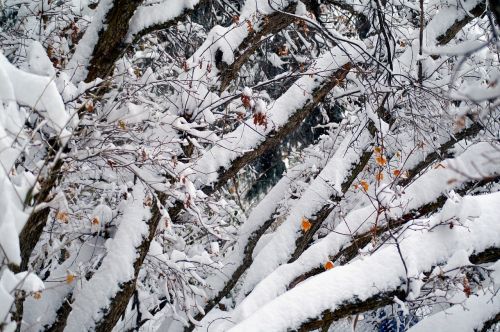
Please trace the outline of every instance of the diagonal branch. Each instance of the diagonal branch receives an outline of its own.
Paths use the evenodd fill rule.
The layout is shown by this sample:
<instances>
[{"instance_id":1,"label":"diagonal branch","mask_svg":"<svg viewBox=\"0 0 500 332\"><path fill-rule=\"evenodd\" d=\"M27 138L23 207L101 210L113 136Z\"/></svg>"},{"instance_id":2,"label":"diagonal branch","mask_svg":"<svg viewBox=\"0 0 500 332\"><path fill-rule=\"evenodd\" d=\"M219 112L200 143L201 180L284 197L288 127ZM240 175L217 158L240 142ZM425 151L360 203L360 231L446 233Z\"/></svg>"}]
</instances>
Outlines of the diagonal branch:
<instances>
[{"instance_id":1,"label":"diagonal branch","mask_svg":"<svg viewBox=\"0 0 500 332\"><path fill-rule=\"evenodd\" d=\"M327 323L331 323L350 316L377 309L390 304L394 303L394 297L405 298L407 294L403 283L396 287L392 290L379 293L363 301L356 299L350 300L343 303L336 309L332 311L328 310L324 311L318 319L313 319L303 323L297 330L302 332L315 330L321 327ZM482 264L496 262L500 257L500 248L491 247L481 252L473 254L469 257L470 261L474 260L474 264Z\"/></svg>"}]
</instances>

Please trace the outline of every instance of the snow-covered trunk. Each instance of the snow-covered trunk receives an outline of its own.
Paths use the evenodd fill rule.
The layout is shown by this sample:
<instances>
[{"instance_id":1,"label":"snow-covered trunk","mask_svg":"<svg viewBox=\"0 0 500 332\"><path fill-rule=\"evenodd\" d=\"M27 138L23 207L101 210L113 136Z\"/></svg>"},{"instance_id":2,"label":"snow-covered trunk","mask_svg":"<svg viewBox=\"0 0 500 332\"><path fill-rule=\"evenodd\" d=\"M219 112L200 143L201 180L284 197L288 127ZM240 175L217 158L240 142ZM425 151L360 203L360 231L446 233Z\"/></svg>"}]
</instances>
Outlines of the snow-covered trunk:
<instances>
[{"instance_id":1,"label":"snow-covered trunk","mask_svg":"<svg viewBox=\"0 0 500 332\"><path fill-rule=\"evenodd\" d=\"M160 192L153 201L151 207L145 200L145 188L141 185L136 185L129 198L123 202L123 215L115 237L106 243L107 251L100 268L95 272L88 282L84 282L81 288L75 291L74 298L65 329L67 331L76 331L85 326L85 330L102 331L111 331L126 308L135 290L136 280L163 214L162 202L167 198Z\"/></svg>"},{"instance_id":2,"label":"snow-covered trunk","mask_svg":"<svg viewBox=\"0 0 500 332\"><path fill-rule=\"evenodd\" d=\"M115 63L121 56L125 50L126 45L124 41L129 29L129 22L137 8L138 8L144 0L113 0L113 6L106 14L105 22L102 22L103 26L99 32L99 38L93 49L89 64L88 72L85 81L90 82L97 78L104 78L112 73Z\"/></svg>"},{"instance_id":3,"label":"snow-covered trunk","mask_svg":"<svg viewBox=\"0 0 500 332\"><path fill-rule=\"evenodd\" d=\"M19 271L26 271L28 268L29 260L32 252L39 240L51 209L50 205L42 208L36 209L30 214L28 219L20 234L21 263L19 266ZM28 197L27 202L34 200L35 202L34 206L44 203L48 203L51 199L51 195L58 181L62 177L61 168L64 162L59 158L50 169L46 178L41 181L41 188L35 197Z\"/></svg>"},{"instance_id":4,"label":"snow-covered trunk","mask_svg":"<svg viewBox=\"0 0 500 332\"><path fill-rule=\"evenodd\" d=\"M129 22L135 11L141 4L143 0L106 0L100 2L93 20L80 41L72 58L66 69L67 73L76 82L83 80L90 82L98 78L105 78L113 73L113 69L116 61L122 56L126 46L125 39L127 35L129 27Z\"/></svg>"}]
</instances>

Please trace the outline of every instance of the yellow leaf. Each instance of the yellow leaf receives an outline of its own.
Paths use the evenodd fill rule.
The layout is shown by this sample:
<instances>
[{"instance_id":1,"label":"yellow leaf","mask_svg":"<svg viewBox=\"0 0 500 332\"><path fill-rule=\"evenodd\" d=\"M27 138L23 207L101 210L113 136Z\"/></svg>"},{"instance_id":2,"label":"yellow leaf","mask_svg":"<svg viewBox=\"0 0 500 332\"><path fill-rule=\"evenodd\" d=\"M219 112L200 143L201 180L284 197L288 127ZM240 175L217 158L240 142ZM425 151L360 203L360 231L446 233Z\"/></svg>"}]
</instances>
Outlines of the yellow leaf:
<instances>
[{"instance_id":1,"label":"yellow leaf","mask_svg":"<svg viewBox=\"0 0 500 332\"><path fill-rule=\"evenodd\" d=\"M306 232L310 229L312 225L311 223L308 219L304 218L302 218L301 227L302 231Z\"/></svg>"},{"instance_id":2,"label":"yellow leaf","mask_svg":"<svg viewBox=\"0 0 500 332\"><path fill-rule=\"evenodd\" d=\"M334 268L334 263L331 261L327 261L323 266L325 270L329 270Z\"/></svg>"},{"instance_id":3,"label":"yellow leaf","mask_svg":"<svg viewBox=\"0 0 500 332\"><path fill-rule=\"evenodd\" d=\"M382 152L382 148L378 146L374 148L374 152L377 154L380 154Z\"/></svg>"},{"instance_id":4,"label":"yellow leaf","mask_svg":"<svg viewBox=\"0 0 500 332\"><path fill-rule=\"evenodd\" d=\"M73 274L67 274L66 278L66 282L67 284L71 284L74 281L75 277Z\"/></svg>"},{"instance_id":5,"label":"yellow leaf","mask_svg":"<svg viewBox=\"0 0 500 332\"><path fill-rule=\"evenodd\" d=\"M118 127L123 130L126 130L126 124L124 120L119 120L118 123Z\"/></svg>"}]
</instances>

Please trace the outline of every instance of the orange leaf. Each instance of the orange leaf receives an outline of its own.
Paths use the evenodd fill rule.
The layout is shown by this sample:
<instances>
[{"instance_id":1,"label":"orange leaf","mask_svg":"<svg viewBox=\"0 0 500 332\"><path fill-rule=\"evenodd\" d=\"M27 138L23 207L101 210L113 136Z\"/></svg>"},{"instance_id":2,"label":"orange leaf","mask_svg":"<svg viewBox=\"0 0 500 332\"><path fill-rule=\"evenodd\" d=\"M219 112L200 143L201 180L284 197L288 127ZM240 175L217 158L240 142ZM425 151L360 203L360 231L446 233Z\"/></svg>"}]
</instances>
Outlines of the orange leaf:
<instances>
[{"instance_id":1,"label":"orange leaf","mask_svg":"<svg viewBox=\"0 0 500 332\"><path fill-rule=\"evenodd\" d=\"M71 284L74 281L75 277L73 274L67 274L66 278L66 282L67 284Z\"/></svg>"},{"instance_id":2,"label":"orange leaf","mask_svg":"<svg viewBox=\"0 0 500 332\"><path fill-rule=\"evenodd\" d=\"M327 261L323 266L325 270L329 270L333 268L334 268L334 263L331 261Z\"/></svg>"},{"instance_id":3,"label":"orange leaf","mask_svg":"<svg viewBox=\"0 0 500 332\"><path fill-rule=\"evenodd\" d=\"M277 52L278 55L281 56L287 56L289 52L287 45L284 45L280 47L279 48Z\"/></svg>"},{"instance_id":4,"label":"orange leaf","mask_svg":"<svg viewBox=\"0 0 500 332\"><path fill-rule=\"evenodd\" d=\"M397 177L400 176L401 172L402 171L395 169L397 170L393 170L393 175Z\"/></svg>"},{"instance_id":5,"label":"orange leaf","mask_svg":"<svg viewBox=\"0 0 500 332\"><path fill-rule=\"evenodd\" d=\"M360 183L360 184L364 190L364 191L368 191L369 185L365 180L361 180Z\"/></svg>"},{"instance_id":6,"label":"orange leaf","mask_svg":"<svg viewBox=\"0 0 500 332\"><path fill-rule=\"evenodd\" d=\"M246 20L247 30L250 33L254 32L254 29L252 23L248 20Z\"/></svg>"},{"instance_id":7,"label":"orange leaf","mask_svg":"<svg viewBox=\"0 0 500 332\"><path fill-rule=\"evenodd\" d=\"M467 277L468 276L464 276L463 282L462 283L463 287L463 291L467 298L469 298L472 293L472 292L469 281Z\"/></svg>"},{"instance_id":8,"label":"orange leaf","mask_svg":"<svg viewBox=\"0 0 500 332\"><path fill-rule=\"evenodd\" d=\"M375 158L375 159L378 165L381 166L385 166L387 162L386 158L384 156L380 155Z\"/></svg>"},{"instance_id":9,"label":"orange leaf","mask_svg":"<svg viewBox=\"0 0 500 332\"><path fill-rule=\"evenodd\" d=\"M374 148L374 152L377 154L380 154L382 152L382 148L378 146Z\"/></svg>"},{"instance_id":10,"label":"orange leaf","mask_svg":"<svg viewBox=\"0 0 500 332\"><path fill-rule=\"evenodd\" d=\"M301 227L302 231L306 232L310 229L312 225L310 221L308 219L304 218L302 218Z\"/></svg>"},{"instance_id":11,"label":"orange leaf","mask_svg":"<svg viewBox=\"0 0 500 332\"><path fill-rule=\"evenodd\" d=\"M68 223L69 219L69 216L67 212L59 210L56 214L56 220L57 220L64 223Z\"/></svg>"},{"instance_id":12,"label":"orange leaf","mask_svg":"<svg viewBox=\"0 0 500 332\"><path fill-rule=\"evenodd\" d=\"M93 113L94 109L94 107L92 101L87 102L85 105L85 109L86 107L87 112L92 113Z\"/></svg>"},{"instance_id":13,"label":"orange leaf","mask_svg":"<svg viewBox=\"0 0 500 332\"><path fill-rule=\"evenodd\" d=\"M381 172L377 172L379 173L376 173L375 177L378 182L382 181L384 178L384 174Z\"/></svg>"},{"instance_id":14,"label":"orange leaf","mask_svg":"<svg viewBox=\"0 0 500 332\"><path fill-rule=\"evenodd\" d=\"M40 291L37 291L36 293L35 291L33 295L34 299L38 300L41 299L42 295Z\"/></svg>"},{"instance_id":15,"label":"orange leaf","mask_svg":"<svg viewBox=\"0 0 500 332\"><path fill-rule=\"evenodd\" d=\"M98 225L100 222L98 217L94 217L91 222L93 226L94 225Z\"/></svg>"}]
</instances>

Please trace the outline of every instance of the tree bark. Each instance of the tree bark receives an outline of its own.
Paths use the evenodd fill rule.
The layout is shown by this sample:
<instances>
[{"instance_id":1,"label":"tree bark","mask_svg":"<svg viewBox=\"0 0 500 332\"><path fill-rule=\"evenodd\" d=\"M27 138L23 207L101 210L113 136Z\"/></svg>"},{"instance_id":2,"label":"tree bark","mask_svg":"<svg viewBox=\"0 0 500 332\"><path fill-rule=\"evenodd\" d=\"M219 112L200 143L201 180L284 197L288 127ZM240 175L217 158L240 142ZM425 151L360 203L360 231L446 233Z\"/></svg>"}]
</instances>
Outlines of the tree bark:
<instances>
[{"instance_id":1,"label":"tree bark","mask_svg":"<svg viewBox=\"0 0 500 332\"><path fill-rule=\"evenodd\" d=\"M85 81L90 82L98 78L104 78L112 73L115 63L122 55L127 45L124 41L129 29L129 22L136 9L142 4L143 0L114 0L113 6L108 12L104 23L105 29L100 31L98 41L94 48L89 64L88 73Z\"/></svg>"},{"instance_id":2,"label":"tree bark","mask_svg":"<svg viewBox=\"0 0 500 332\"><path fill-rule=\"evenodd\" d=\"M472 17L466 13L462 19L456 21L449 27L445 33L436 38L439 46L445 45L452 40L459 31L467 24L473 20L473 18L478 17L483 14L486 9L486 5L485 1L482 1L473 8L470 12L474 17Z\"/></svg>"},{"instance_id":3,"label":"tree bark","mask_svg":"<svg viewBox=\"0 0 500 332\"><path fill-rule=\"evenodd\" d=\"M498 28L500 28L500 2L497 0L489 0L489 1L488 5L490 10L493 14L496 20L496 25L497 23Z\"/></svg>"},{"instance_id":4,"label":"tree bark","mask_svg":"<svg viewBox=\"0 0 500 332\"><path fill-rule=\"evenodd\" d=\"M275 12L263 18L263 27L256 31L250 32L248 36L243 41L234 53L235 61L225 68L221 63L216 63L217 67L222 70L220 77L220 92L224 91L237 76L240 69L243 65L260 45L264 37L268 35L277 33L292 23L296 19L292 16L279 12ZM291 4L283 11L292 13L295 11L296 3Z\"/></svg>"}]
</instances>

